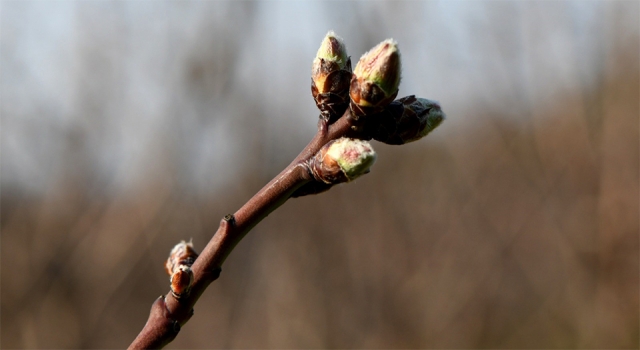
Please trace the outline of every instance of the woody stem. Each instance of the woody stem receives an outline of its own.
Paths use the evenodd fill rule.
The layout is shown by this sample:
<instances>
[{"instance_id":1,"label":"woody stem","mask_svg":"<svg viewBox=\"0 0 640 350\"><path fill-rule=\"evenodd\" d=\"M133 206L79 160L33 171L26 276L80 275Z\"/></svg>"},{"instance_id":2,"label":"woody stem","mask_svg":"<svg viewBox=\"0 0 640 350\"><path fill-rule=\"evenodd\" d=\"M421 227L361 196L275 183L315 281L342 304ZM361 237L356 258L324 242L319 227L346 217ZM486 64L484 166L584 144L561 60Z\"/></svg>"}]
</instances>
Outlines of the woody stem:
<instances>
[{"instance_id":1,"label":"woody stem","mask_svg":"<svg viewBox=\"0 0 640 350\"><path fill-rule=\"evenodd\" d=\"M296 190L308 183L316 181L308 171L308 162L327 142L346 136L360 138L358 131L353 130L353 121L348 108L343 116L329 126L321 125L313 139L287 167L266 185L236 212L223 218L218 229L192 266L194 277L189 293L178 298L170 292L156 300L152 306L147 323L129 347L131 349L161 348L171 342L177 335L180 329L192 316L194 305L210 283L217 279L220 273L222 264L234 248L245 235L263 219L287 201Z\"/></svg>"}]
</instances>

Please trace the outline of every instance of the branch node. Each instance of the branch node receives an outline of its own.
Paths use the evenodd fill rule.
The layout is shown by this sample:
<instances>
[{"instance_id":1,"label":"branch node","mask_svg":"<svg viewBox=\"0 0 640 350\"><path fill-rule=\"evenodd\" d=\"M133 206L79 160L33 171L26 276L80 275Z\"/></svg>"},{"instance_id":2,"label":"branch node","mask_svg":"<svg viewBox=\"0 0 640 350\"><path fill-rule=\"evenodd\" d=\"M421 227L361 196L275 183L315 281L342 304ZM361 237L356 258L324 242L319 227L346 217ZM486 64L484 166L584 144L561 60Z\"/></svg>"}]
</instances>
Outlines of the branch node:
<instances>
[{"instance_id":1,"label":"branch node","mask_svg":"<svg viewBox=\"0 0 640 350\"><path fill-rule=\"evenodd\" d=\"M218 279L221 273L221 267L216 267L216 268L210 271L204 271L203 274L205 279L210 281L212 282Z\"/></svg>"},{"instance_id":2,"label":"branch node","mask_svg":"<svg viewBox=\"0 0 640 350\"><path fill-rule=\"evenodd\" d=\"M178 321L174 320L173 321L173 329L172 329L175 334L177 335L179 332L181 328L181 327Z\"/></svg>"},{"instance_id":3,"label":"branch node","mask_svg":"<svg viewBox=\"0 0 640 350\"><path fill-rule=\"evenodd\" d=\"M152 305L149 318L144 328L128 348L131 349L161 348L173 340L177 335L180 329L180 325L178 323L172 316L166 305L164 296L161 296L156 299Z\"/></svg>"},{"instance_id":4,"label":"branch node","mask_svg":"<svg viewBox=\"0 0 640 350\"><path fill-rule=\"evenodd\" d=\"M229 224L233 226L235 225L235 218L233 214L228 214L224 216L223 220Z\"/></svg>"}]
</instances>

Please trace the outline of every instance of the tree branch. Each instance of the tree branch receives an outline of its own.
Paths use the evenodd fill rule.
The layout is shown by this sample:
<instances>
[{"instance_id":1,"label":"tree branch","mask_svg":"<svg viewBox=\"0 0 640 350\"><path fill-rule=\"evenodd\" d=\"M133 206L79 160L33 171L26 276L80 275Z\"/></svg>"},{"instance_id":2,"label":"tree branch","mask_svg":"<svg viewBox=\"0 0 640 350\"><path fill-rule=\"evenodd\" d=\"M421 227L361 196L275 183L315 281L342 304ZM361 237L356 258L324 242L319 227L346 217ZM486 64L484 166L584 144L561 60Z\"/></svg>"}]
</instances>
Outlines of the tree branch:
<instances>
[{"instance_id":1,"label":"tree branch","mask_svg":"<svg viewBox=\"0 0 640 350\"><path fill-rule=\"evenodd\" d=\"M330 189L333 185L353 179L368 172L376 157L375 153L369 143L361 140L375 139L388 144L399 145L417 140L425 136L440 124L445 117L437 102L416 97L412 95L393 101L397 94L400 80L400 55L395 40L385 40L364 55L352 74L350 59L347 55L343 41L330 31L325 38L314 60L312 70L312 94L321 113L316 135L291 163L237 211L224 217L217 231L198 257L190 243L183 242L174 247L166 264L167 270L171 276L171 291L153 303L147 323L128 349L159 348L165 346L175 338L181 328L193 315L193 307L208 285L219 277L222 264L239 241L258 223L290 198L319 193Z\"/></svg>"},{"instance_id":2,"label":"tree branch","mask_svg":"<svg viewBox=\"0 0 640 350\"><path fill-rule=\"evenodd\" d=\"M318 132L312 140L286 168L266 185L236 212L223 218L217 231L192 266L193 279L189 293L178 298L170 292L160 297L153 303L147 323L129 347L131 349L161 348L171 342L177 335L180 329L193 315L193 307L206 288L219 277L222 265L227 257L240 240L263 219L280 206L299 188L311 182L317 182L309 172L308 162L322 147L330 141L346 136L361 136L353 128L355 124L348 109L341 118L329 126L322 119L319 123Z\"/></svg>"}]
</instances>

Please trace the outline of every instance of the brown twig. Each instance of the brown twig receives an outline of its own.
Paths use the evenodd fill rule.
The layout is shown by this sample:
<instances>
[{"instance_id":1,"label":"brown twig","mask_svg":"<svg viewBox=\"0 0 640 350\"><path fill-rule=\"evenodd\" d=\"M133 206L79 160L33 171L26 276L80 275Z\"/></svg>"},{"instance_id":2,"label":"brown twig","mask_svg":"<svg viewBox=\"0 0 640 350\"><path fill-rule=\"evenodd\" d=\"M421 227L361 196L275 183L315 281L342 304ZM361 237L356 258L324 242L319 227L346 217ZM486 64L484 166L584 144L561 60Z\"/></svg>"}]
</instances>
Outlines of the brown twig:
<instances>
[{"instance_id":1,"label":"brown twig","mask_svg":"<svg viewBox=\"0 0 640 350\"><path fill-rule=\"evenodd\" d=\"M236 245L254 226L289 199L294 192L305 184L316 181L309 172L307 162L328 142L344 136L363 137L353 130L354 123L348 109L339 120L327 127L326 122L321 120L319 124L318 133L296 158L278 175L265 186L244 205L232 215L228 215L223 218L217 231L192 266L194 279L188 295L178 298L170 292L160 297L153 303L147 323L129 347L131 349L161 348L171 342L177 335L181 327L189 320L193 313L193 307L208 285L219 277L222 264Z\"/></svg>"}]
</instances>

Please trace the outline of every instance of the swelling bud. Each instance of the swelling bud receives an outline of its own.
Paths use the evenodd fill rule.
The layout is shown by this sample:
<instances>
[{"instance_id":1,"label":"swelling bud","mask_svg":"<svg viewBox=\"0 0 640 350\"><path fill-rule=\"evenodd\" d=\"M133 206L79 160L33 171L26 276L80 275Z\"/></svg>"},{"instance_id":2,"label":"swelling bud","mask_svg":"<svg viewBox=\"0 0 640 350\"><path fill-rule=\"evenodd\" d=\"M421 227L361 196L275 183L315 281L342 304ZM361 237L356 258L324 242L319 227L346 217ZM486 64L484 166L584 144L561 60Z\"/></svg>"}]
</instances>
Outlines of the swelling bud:
<instances>
[{"instance_id":1,"label":"swelling bud","mask_svg":"<svg viewBox=\"0 0 640 350\"><path fill-rule=\"evenodd\" d=\"M179 299L189 293L194 278L193 273L190 267L194 263L198 256L197 252L194 250L192 242L182 241L173 247L167 260L165 266L167 272L170 276L170 285L173 296Z\"/></svg>"},{"instance_id":2,"label":"swelling bud","mask_svg":"<svg viewBox=\"0 0 640 350\"><path fill-rule=\"evenodd\" d=\"M174 246L171 251L169 256L165 264L165 269L167 273L171 276L180 269L180 265L190 266L193 264L198 256L198 254L193 247L192 242L181 241L181 242Z\"/></svg>"},{"instance_id":3,"label":"swelling bud","mask_svg":"<svg viewBox=\"0 0 640 350\"><path fill-rule=\"evenodd\" d=\"M394 101L380 113L372 117L370 134L375 140L389 144L398 145L415 141L420 139L428 134L441 124L446 117L439 104L435 101L422 98L416 98L413 94Z\"/></svg>"},{"instance_id":4,"label":"swelling bud","mask_svg":"<svg viewBox=\"0 0 640 350\"><path fill-rule=\"evenodd\" d=\"M318 88L318 92L321 93L329 92L330 87L325 84L328 75L333 71L344 69L347 67L347 62L349 59L346 52L346 47L342 39L336 35L333 31L329 31L324 38L313 62L312 69L312 77Z\"/></svg>"},{"instance_id":5,"label":"swelling bud","mask_svg":"<svg viewBox=\"0 0 640 350\"><path fill-rule=\"evenodd\" d=\"M341 116L347 108L349 99L348 98L349 85L351 77L351 62L349 57L347 56L346 47L343 40L332 31L329 31L323 40L314 60L312 66L312 81L311 85L312 93L317 106L321 112L321 118L329 122L333 122Z\"/></svg>"},{"instance_id":6,"label":"swelling bud","mask_svg":"<svg viewBox=\"0 0 640 350\"><path fill-rule=\"evenodd\" d=\"M374 163L377 156L371 145L367 142L362 140L346 138L341 138L328 142L310 161L310 170L315 179L331 185L354 180L358 177L369 172L370 168Z\"/></svg>"},{"instance_id":7,"label":"swelling bud","mask_svg":"<svg viewBox=\"0 0 640 350\"><path fill-rule=\"evenodd\" d=\"M363 115L378 112L392 101L396 97L401 77L401 68L400 53L396 42L391 39L387 39L376 46L361 57L355 68L350 85L350 91L351 107L356 120Z\"/></svg>"},{"instance_id":8,"label":"swelling bud","mask_svg":"<svg viewBox=\"0 0 640 350\"><path fill-rule=\"evenodd\" d=\"M190 290L193 283L194 277L193 273L190 266L184 265L180 265L170 278L170 288L173 295L178 299L188 294Z\"/></svg>"}]
</instances>

